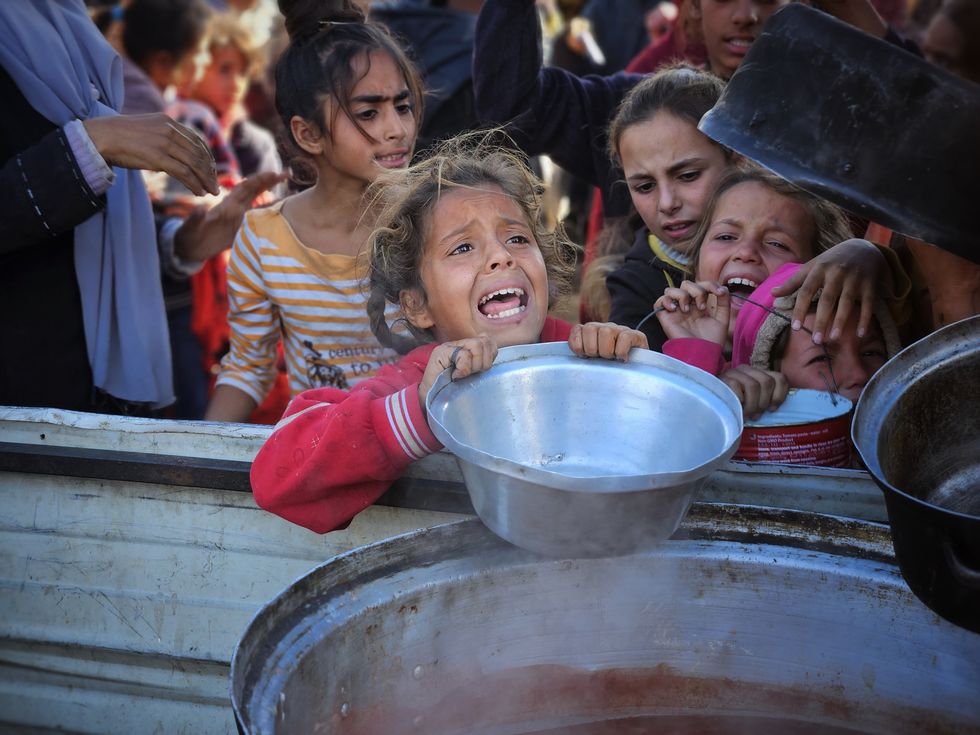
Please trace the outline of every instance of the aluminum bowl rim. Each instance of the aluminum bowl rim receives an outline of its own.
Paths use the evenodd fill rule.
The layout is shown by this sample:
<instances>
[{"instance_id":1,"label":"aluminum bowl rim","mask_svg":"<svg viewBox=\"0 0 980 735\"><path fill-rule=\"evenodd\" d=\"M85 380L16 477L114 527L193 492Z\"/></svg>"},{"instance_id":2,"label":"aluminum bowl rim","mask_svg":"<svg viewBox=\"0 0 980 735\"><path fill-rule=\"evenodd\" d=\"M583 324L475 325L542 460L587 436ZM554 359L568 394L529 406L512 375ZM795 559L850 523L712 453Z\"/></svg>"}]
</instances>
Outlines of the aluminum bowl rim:
<instances>
[{"instance_id":1,"label":"aluminum bowl rim","mask_svg":"<svg viewBox=\"0 0 980 735\"><path fill-rule=\"evenodd\" d=\"M617 363L625 367L632 365L654 366L675 373L709 391L731 411L732 422L722 415L721 420L723 429L733 428L733 438L726 447L713 458L691 468L664 473L577 477L530 466L486 452L456 439L434 414L431 408L439 394L452 383L446 370L434 382L426 398L427 421L433 433L458 459L521 481L542 485L559 491L580 492L637 492L670 487L698 481L727 462L737 451L743 428L741 405L730 388L713 375L668 356L642 348L632 348L627 363ZM551 342L500 348L493 366L513 362L545 358L599 359L578 357L565 342Z\"/></svg>"}]
</instances>

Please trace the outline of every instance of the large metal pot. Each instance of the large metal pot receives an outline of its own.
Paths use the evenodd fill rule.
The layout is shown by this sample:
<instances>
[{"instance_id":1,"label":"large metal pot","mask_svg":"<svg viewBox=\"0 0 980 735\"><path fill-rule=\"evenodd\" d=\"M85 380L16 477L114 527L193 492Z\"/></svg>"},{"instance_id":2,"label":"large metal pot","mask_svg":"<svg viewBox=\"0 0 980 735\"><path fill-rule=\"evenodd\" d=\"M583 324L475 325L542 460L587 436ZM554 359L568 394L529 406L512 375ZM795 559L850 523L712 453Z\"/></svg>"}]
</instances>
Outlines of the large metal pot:
<instances>
[{"instance_id":1,"label":"large metal pot","mask_svg":"<svg viewBox=\"0 0 980 735\"><path fill-rule=\"evenodd\" d=\"M852 427L853 442L863 462L885 494L896 558L911 589L925 604L950 621L980 633L980 315L940 329L895 355L869 382L857 404Z\"/></svg>"},{"instance_id":2,"label":"large metal pot","mask_svg":"<svg viewBox=\"0 0 980 735\"><path fill-rule=\"evenodd\" d=\"M664 355L634 348L627 362L577 357L564 342L501 348L492 369L451 383L447 372L440 376L426 397L428 420L434 434L456 456L475 510L492 531L520 547L554 557L589 557L627 554L651 548L674 533L704 480L735 453L742 429L741 407L733 392L716 377Z\"/></svg>"},{"instance_id":3,"label":"large metal pot","mask_svg":"<svg viewBox=\"0 0 980 735\"><path fill-rule=\"evenodd\" d=\"M887 526L808 514L736 506L694 505L682 528L684 538L669 539L653 553L607 559L553 560L529 553L500 540L474 519L412 533L338 556L291 585L256 616L238 644L232 663L232 700L241 730L245 733L487 735L526 733L834 733L980 733L980 638L935 616L913 598L891 561Z\"/></svg>"}]
</instances>

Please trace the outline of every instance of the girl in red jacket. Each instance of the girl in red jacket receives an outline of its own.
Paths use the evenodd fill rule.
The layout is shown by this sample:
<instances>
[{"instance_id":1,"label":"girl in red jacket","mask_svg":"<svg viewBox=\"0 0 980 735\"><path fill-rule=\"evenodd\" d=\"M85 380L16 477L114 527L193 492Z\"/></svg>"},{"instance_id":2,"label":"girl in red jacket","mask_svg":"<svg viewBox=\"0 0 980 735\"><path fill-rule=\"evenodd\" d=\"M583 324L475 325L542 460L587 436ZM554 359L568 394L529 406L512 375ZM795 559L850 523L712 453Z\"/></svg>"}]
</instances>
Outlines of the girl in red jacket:
<instances>
[{"instance_id":1,"label":"girl in red jacket","mask_svg":"<svg viewBox=\"0 0 980 735\"><path fill-rule=\"evenodd\" d=\"M592 323L573 326L548 316L549 304L567 287L575 268L575 248L561 233L544 231L539 182L516 154L470 137L448 142L428 160L378 181L369 193L381 211L371 241L369 317L378 341L405 356L348 392L331 388L309 390L296 397L252 464L251 483L259 506L321 534L347 525L356 514L375 502L410 463L442 448L426 423L424 407L427 393L440 372L450 367L459 379L491 367L499 347L563 339L580 356L626 360L631 347L648 347L644 334L620 325ZM387 302L400 305L403 317L389 325L384 312Z\"/></svg>"}]
</instances>

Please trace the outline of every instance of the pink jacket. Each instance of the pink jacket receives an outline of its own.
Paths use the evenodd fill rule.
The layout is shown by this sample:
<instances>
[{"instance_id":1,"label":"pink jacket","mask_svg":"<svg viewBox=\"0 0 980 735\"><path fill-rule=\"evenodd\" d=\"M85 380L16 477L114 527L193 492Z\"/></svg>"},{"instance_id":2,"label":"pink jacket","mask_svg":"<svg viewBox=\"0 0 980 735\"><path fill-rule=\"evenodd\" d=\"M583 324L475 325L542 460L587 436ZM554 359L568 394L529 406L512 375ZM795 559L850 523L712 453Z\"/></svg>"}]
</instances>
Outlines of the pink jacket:
<instances>
[{"instance_id":1,"label":"pink jacket","mask_svg":"<svg viewBox=\"0 0 980 735\"><path fill-rule=\"evenodd\" d=\"M745 302L740 309L734 326L732 359L730 363L724 361L723 346L710 341L694 338L671 339L666 342L663 349L664 354L700 368L716 376L728 368L750 363L751 357L760 328L770 315L769 311ZM798 263L787 263L780 267L752 292L749 298L756 303L772 309L775 300L771 292L773 288L784 283L802 266Z\"/></svg>"}]
</instances>

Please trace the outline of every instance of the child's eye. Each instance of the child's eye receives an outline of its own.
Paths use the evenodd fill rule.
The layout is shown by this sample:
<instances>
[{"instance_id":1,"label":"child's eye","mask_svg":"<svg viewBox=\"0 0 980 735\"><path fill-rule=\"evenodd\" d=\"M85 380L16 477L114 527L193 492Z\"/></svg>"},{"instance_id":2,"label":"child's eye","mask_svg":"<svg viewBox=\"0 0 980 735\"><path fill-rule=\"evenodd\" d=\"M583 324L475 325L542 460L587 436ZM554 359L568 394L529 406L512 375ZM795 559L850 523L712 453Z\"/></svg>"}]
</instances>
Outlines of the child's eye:
<instances>
[{"instance_id":1,"label":"child's eye","mask_svg":"<svg viewBox=\"0 0 980 735\"><path fill-rule=\"evenodd\" d=\"M886 354L884 349L878 348L870 348L861 352L862 357L872 357L877 358L886 359Z\"/></svg>"},{"instance_id":2,"label":"child's eye","mask_svg":"<svg viewBox=\"0 0 980 735\"><path fill-rule=\"evenodd\" d=\"M734 242L736 239L735 235L728 233L719 233L714 235L712 239L723 242Z\"/></svg>"},{"instance_id":3,"label":"child's eye","mask_svg":"<svg viewBox=\"0 0 980 735\"><path fill-rule=\"evenodd\" d=\"M407 115L412 114L414 109L414 105L406 102L396 105L396 111L401 115Z\"/></svg>"},{"instance_id":4,"label":"child's eye","mask_svg":"<svg viewBox=\"0 0 980 735\"><path fill-rule=\"evenodd\" d=\"M449 254L450 256L465 253L473 250L473 246L469 243L461 243L454 248Z\"/></svg>"},{"instance_id":5,"label":"child's eye","mask_svg":"<svg viewBox=\"0 0 980 735\"><path fill-rule=\"evenodd\" d=\"M701 171L699 170L692 170L680 173L677 177L679 181L687 183L692 182L696 180L700 177Z\"/></svg>"},{"instance_id":6,"label":"child's eye","mask_svg":"<svg viewBox=\"0 0 980 735\"><path fill-rule=\"evenodd\" d=\"M647 194L653 191L656 185L652 182L645 182L634 186L633 190L640 194Z\"/></svg>"},{"instance_id":7,"label":"child's eye","mask_svg":"<svg viewBox=\"0 0 980 735\"><path fill-rule=\"evenodd\" d=\"M376 109L368 109L366 110L359 111L356 115L359 119L367 121L372 119L376 117L378 113Z\"/></svg>"},{"instance_id":8,"label":"child's eye","mask_svg":"<svg viewBox=\"0 0 980 735\"><path fill-rule=\"evenodd\" d=\"M785 251L790 251L790 248L785 244L779 241L771 240L768 244L777 249Z\"/></svg>"},{"instance_id":9,"label":"child's eye","mask_svg":"<svg viewBox=\"0 0 980 735\"><path fill-rule=\"evenodd\" d=\"M530 244L530 238L524 235L513 235L507 239L507 244Z\"/></svg>"},{"instance_id":10,"label":"child's eye","mask_svg":"<svg viewBox=\"0 0 980 735\"><path fill-rule=\"evenodd\" d=\"M811 365L823 363L830 364L833 362L832 358L829 354L823 353L825 354L820 354L810 359L807 363L807 365Z\"/></svg>"}]
</instances>

